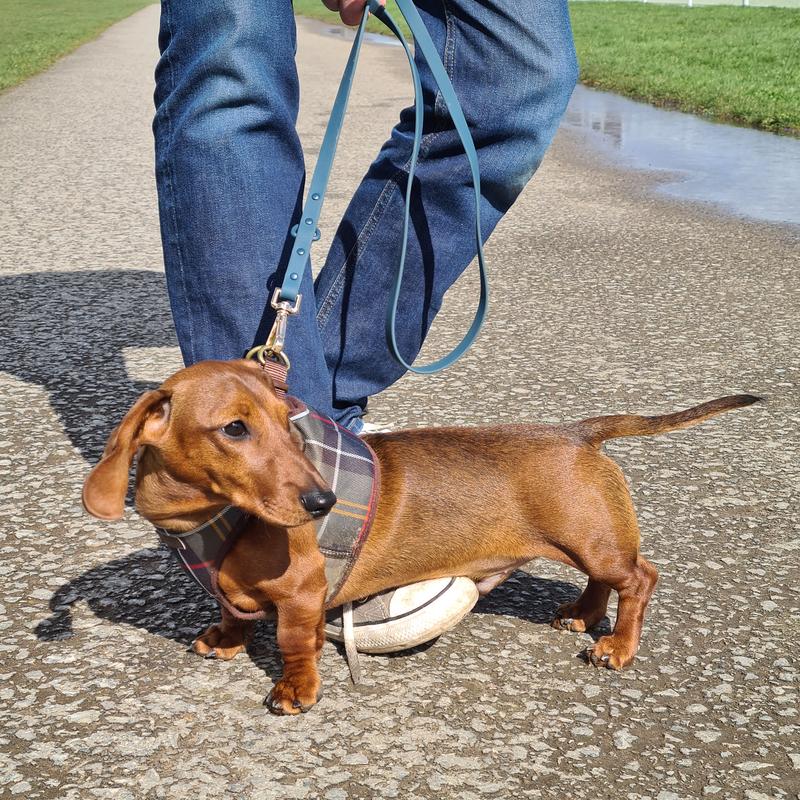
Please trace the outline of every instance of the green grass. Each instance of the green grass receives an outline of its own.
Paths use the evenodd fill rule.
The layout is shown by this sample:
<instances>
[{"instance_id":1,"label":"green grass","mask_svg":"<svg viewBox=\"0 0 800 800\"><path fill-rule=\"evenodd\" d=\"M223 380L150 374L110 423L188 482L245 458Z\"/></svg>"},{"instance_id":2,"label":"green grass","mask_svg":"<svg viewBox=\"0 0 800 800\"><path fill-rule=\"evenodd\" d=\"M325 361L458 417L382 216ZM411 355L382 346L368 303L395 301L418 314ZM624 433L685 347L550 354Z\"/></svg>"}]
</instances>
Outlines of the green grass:
<instances>
[{"instance_id":1,"label":"green grass","mask_svg":"<svg viewBox=\"0 0 800 800\"><path fill-rule=\"evenodd\" d=\"M585 0L570 5L583 83L656 104L696 113L718 120L800 136L800 11L786 8L694 7ZM150 0L0 0L0 92L45 68L116 21L147 5ZM325 9L320 0L294 0L296 13L333 22L339 17ZM384 34L382 23L371 19L368 28ZM388 6L396 19L402 19L390 0Z\"/></svg>"},{"instance_id":2,"label":"green grass","mask_svg":"<svg viewBox=\"0 0 800 800\"><path fill-rule=\"evenodd\" d=\"M60 57L70 52L83 43L95 37L111 24L149 4L153 0L0 0L0 91L16 85L32 75L47 68Z\"/></svg>"},{"instance_id":3,"label":"green grass","mask_svg":"<svg viewBox=\"0 0 800 800\"><path fill-rule=\"evenodd\" d=\"M584 0L570 5L582 83L659 105L695 113L720 121L735 123L800 137L800 11L786 8L694 7ZM296 13L333 22L339 17L324 9L320 0L294 0ZM378 20L371 20L369 29L382 33L386 31Z\"/></svg>"},{"instance_id":4,"label":"green grass","mask_svg":"<svg viewBox=\"0 0 800 800\"><path fill-rule=\"evenodd\" d=\"M702 7L692 8L618 2L572 2L571 12L583 83L667 107L672 107L720 120L800 136L800 10L778 8Z\"/></svg>"}]
</instances>

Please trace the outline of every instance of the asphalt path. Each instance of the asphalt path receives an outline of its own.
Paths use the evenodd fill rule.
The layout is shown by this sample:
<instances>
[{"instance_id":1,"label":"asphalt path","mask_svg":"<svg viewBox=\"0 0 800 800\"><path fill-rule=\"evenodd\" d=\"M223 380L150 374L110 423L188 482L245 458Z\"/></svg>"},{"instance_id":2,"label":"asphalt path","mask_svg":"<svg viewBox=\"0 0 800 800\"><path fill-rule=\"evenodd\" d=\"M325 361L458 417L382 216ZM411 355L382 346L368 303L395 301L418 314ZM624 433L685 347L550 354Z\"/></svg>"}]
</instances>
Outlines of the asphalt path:
<instances>
[{"instance_id":1,"label":"asphalt path","mask_svg":"<svg viewBox=\"0 0 800 800\"><path fill-rule=\"evenodd\" d=\"M272 627L264 625L248 653L227 664L201 660L185 651L192 638L216 616L213 604L197 594L133 511L114 524L91 519L79 507L80 485L112 428L137 395L180 366L166 299L152 173L151 116L157 9L150 6L0 99L0 466L2 477L0 588L0 796L34 798L493 798L800 798L798 563L798 307L798 229L749 222L653 194L659 176L610 167L574 133L560 132L540 171L486 247L494 288L490 321L478 344L462 362L437 378L407 377L373 403L372 418L394 426L573 420L600 413L669 411L729 393L755 392L769 401L671 436L611 442L607 448L628 476L643 532L643 552L661 571L636 664L622 673L594 670L577 657L593 636L557 632L547 626L556 606L582 589L583 576L544 561L529 565L481 602L459 626L431 645L397 656L364 657L364 684L353 688L338 647L326 643L321 664L325 697L310 713L293 719L270 716L260 703L279 671ZM410 94L401 50L373 44L366 47L327 207L320 253L350 194ZM302 23L298 42L303 91L300 130L312 163L348 44L316 23ZM468 274L452 291L433 331L428 356L452 344L470 320L477 282Z\"/></svg>"}]
</instances>

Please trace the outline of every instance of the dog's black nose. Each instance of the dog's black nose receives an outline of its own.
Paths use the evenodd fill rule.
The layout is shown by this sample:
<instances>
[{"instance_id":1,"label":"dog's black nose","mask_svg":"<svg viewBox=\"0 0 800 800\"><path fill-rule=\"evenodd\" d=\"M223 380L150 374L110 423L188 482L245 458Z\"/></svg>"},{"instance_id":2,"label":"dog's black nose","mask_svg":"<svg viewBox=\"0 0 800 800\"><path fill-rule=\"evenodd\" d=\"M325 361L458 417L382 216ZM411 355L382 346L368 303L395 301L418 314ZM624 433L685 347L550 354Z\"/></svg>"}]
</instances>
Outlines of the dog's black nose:
<instances>
[{"instance_id":1,"label":"dog's black nose","mask_svg":"<svg viewBox=\"0 0 800 800\"><path fill-rule=\"evenodd\" d=\"M313 517L320 517L328 513L333 506L337 501L336 495L331 491L313 491L301 495L300 500L303 506L309 513Z\"/></svg>"}]
</instances>

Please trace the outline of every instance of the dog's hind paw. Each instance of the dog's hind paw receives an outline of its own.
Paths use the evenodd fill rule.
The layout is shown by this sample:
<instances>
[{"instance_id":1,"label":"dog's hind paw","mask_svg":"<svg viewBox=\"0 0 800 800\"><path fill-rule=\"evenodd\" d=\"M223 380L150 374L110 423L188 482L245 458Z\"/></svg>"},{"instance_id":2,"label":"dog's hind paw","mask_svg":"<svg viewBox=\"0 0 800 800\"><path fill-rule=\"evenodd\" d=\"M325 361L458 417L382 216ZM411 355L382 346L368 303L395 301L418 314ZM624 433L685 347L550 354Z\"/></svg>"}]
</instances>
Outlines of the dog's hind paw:
<instances>
[{"instance_id":1,"label":"dog's hind paw","mask_svg":"<svg viewBox=\"0 0 800 800\"><path fill-rule=\"evenodd\" d=\"M605 617L605 606L597 606L584 602L579 597L577 601L563 604L557 608L555 617L551 623L552 627L556 629L582 633L594 627Z\"/></svg>"},{"instance_id":2,"label":"dog's hind paw","mask_svg":"<svg viewBox=\"0 0 800 800\"><path fill-rule=\"evenodd\" d=\"M551 626L556 629L578 632L583 632L583 621L558 616L552 621Z\"/></svg>"}]
</instances>

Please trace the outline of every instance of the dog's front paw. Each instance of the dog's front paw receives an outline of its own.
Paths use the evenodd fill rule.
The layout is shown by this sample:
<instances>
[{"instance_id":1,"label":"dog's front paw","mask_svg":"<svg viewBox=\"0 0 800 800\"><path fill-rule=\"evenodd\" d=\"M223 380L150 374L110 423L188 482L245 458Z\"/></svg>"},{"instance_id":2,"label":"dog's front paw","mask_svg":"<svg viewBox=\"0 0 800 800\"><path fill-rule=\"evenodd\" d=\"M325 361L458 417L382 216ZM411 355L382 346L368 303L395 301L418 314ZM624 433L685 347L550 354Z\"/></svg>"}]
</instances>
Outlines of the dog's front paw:
<instances>
[{"instance_id":1,"label":"dog's front paw","mask_svg":"<svg viewBox=\"0 0 800 800\"><path fill-rule=\"evenodd\" d=\"M245 649L247 642L247 634L244 629L237 627L230 628L222 624L213 624L207 630L192 643L191 648L194 652L208 659L230 660Z\"/></svg>"},{"instance_id":2,"label":"dog's front paw","mask_svg":"<svg viewBox=\"0 0 800 800\"><path fill-rule=\"evenodd\" d=\"M556 616L551 623L551 627L552 627L558 630L563 630L575 632L585 632L586 628L585 623L582 619L568 616Z\"/></svg>"},{"instance_id":3,"label":"dog's front paw","mask_svg":"<svg viewBox=\"0 0 800 800\"><path fill-rule=\"evenodd\" d=\"M306 712L321 699L320 686L320 680L317 674L302 674L290 676L286 676L279 680L265 699L264 704L272 713L280 715L294 715Z\"/></svg>"},{"instance_id":4,"label":"dog's front paw","mask_svg":"<svg viewBox=\"0 0 800 800\"><path fill-rule=\"evenodd\" d=\"M586 650L586 655L590 663L596 667L605 667L611 669L618 670L628 666L634 659L637 649L617 635L602 636L594 645Z\"/></svg>"}]
</instances>

